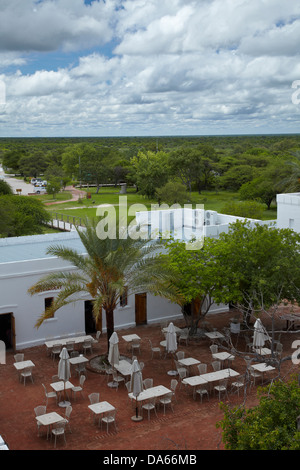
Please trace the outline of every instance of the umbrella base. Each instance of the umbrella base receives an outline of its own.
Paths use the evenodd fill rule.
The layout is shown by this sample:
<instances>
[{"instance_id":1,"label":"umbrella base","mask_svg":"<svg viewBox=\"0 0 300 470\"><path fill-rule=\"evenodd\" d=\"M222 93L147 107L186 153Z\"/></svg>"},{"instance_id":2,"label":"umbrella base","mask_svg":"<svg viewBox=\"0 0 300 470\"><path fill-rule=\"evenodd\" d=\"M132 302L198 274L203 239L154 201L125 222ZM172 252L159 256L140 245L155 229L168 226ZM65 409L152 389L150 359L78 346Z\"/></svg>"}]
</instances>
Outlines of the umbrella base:
<instances>
[{"instance_id":1,"label":"umbrella base","mask_svg":"<svg viewBox=\"0 0 300 470\"><path fill-rule=\"evenodd\" d=\"M67 407L71 405L72 404L68 401L62 401L58 403L58 406L63 407Z\"/></svg>"},{"instance_id":2,"label":"umbrella base","mask_svg":"<svg viewBox=\"0 0 300 470\"><path fill-rule=\"evenodd\" d=\"M179 374L178 373L176 370L171 370L166 373L171 376L175 376Z\"/></svg>"},{"instance_id":3,"label":"umbrella base","mask_svg":"<svg viewBox=\"0 0 300 470\"><path fill-rule=\"evenodd\" d=\"M143 417L141 416L137 416L135 415L131 417L131 421L132 420L136 422L142 421L143 419Z\"/></svg>"}]
</instances>

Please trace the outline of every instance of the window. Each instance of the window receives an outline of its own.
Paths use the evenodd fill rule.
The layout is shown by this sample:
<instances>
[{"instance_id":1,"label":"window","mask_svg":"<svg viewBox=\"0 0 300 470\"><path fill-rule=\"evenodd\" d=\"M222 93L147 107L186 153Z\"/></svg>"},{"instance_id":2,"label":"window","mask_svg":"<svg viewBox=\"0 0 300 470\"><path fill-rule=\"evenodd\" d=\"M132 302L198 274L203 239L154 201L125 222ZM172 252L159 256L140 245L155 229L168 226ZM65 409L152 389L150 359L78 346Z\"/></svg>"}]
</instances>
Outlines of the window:
<instances>
[{"instance_id":1,"label":"window","mask_svg":"<svg viewBox=\"0 0 300 470\"><path fill-rule=\"evenodd\" d=\"M45 298L44 301L45 310L50 307L51 307L52 304L54 300L54 297L47 297L49 298ZM51 316L54 317L54 314Z\"/></svg>"},{"instance_id":2,"label":"window","mask_svg":"<svg viewBox=\"0 0 300 470\"><path fill-rule=\"evenodd\" d=\"M120 307L124 307L127 306L128 302L128 290L126 286L122 295L120 295Z\"/></svg>"}]
</instances>

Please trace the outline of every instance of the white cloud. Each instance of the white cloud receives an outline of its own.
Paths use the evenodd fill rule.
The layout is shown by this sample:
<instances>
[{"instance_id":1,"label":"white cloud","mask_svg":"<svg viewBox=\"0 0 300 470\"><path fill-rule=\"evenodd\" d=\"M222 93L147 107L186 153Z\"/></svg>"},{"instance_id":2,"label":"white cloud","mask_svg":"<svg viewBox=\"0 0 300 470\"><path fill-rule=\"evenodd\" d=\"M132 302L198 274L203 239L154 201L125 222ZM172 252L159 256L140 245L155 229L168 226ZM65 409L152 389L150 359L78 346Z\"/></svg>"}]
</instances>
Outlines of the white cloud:
<instances>
[{"instance_id":1,"label":"white cloud","mask_svg":"<svg viewBox=\"0 0 300 470\"><path fill-rule=\"evenodd\" d=\"M257 129L261 132L294 132L298 130L297 118L299 111L291 101L292 92L291 83L300 78L299 39L300 4L296 2L285 3L280 0L171 0L120 0L94 1L89 7L81 0L44 0L38 3L31 0L5 0L0 3L0 15L5 18L5 29L0 31L1 56L9 66L18 65L20 70L16 72L8 71L3 64L1 78L6 84L7 102L1 128L2 136L9 132L26 132L57 135L96 135L192 133L220 133L251 132ZM31 72L22 72L22 65L31 58L30 52L25 57L23 50L58 51L62 49L79 49L77 61L62 63L61 67L48 70L39 67ZM113 40L117 43L114 54L110 55L100 46ZM81 50L87 45L95 44L94 51L88 53Z\"/></svg>"}]
</instances>

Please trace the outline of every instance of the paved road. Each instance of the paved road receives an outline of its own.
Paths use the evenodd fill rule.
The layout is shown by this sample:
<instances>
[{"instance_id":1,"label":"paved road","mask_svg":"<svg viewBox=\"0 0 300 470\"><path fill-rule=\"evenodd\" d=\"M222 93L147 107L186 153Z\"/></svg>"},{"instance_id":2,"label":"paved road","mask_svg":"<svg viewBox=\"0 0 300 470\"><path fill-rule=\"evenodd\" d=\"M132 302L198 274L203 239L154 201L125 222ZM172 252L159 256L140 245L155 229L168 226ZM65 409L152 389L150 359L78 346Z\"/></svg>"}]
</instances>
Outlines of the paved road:
<instances>
[{"instance_id":1,"label":"paved road","mask_svg":"<svg viewBox=\"0 0 300 470\"><path fill-rule=\"evenodd\" d=\"M28 193L33 193L34 191L34 187L32 184L24 182L23 180L11 177L10 175L5 175L5 174L2 167L0 165L0 178L4 177L4 179L12 188L14 193L17 193L15 189L21 189L21 195L28 195Z\"/></svg>"}]
</instances>

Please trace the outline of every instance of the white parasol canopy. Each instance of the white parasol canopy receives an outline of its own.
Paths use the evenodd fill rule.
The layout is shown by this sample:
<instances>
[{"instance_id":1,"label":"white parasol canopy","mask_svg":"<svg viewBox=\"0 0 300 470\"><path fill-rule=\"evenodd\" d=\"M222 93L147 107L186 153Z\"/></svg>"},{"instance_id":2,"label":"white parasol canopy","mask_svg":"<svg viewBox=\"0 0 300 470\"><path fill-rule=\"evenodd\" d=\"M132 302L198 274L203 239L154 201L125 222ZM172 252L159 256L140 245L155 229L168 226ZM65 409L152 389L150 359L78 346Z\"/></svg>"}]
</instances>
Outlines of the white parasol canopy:
<instances>
[{"instance_id":1,"label":"white parasol canopy","mask_svg":"<svg viewBox=\"0 0 300 470\"><path fill-rule=\"evenodd\" d=\"M258 318L255 323L254 326L253 346L254 348L258 348L258 349L263 347L265 343L265 341L270 339L268 334L260 319Z\"/></svg>"},{"instance_id":2,"label":"white parasol canopy","mask_svg":"<svg viewBox=\"0 0 300 470\"><path fill-rule=\"evenodd\" d=\"M138 411L137 398L142 391L143 389L143 382L142 373L140 367L140 366L137 360L134 360L132 365L131 380L131 388L133 396L136 398L136 415L132 417L132 420L136 421L140 421L143 417L139 416Z\"/></svg>"},{"instance_id":3,"label":"white parasol canopy","mask_svg":"<svg viewBox=\"0 0 300 470\"><path fill-rule=\"evenodd\" d=\"M117 333L116 334L115 330L109 339L109 343L108 360L112 367L119 364L119 356L120 358L119 349L119 339Z\"/></svg>"},{"instance_id":4,"label":"white parasol canopy","mask_svg":"<svg viewBox=\"0 0 300 470\"><path fill-rule=\"evenodd\" d=\"M71 376L71 372L69 359L69 355L67 350L64 346L60 354L60 360L58 364L58 376L60 380L64 381L64 385L69 380ZM64 388L64 401L59 403L60 406L66 406L70 405L70 402L66 401L65 398L65 386Z\"/></svg>"},{"instance_id":5,"label":"white parasol canopy","mask_svg":"<svg viewBox=\"0 0 300 470\"><path fill-rule=\"evenodd\" d=\"M166 340L166 351L169 352L174 353L177 349L177 338L175 328L173 323L171 321L167 329Z\"/></svg>"}]
</instances>

